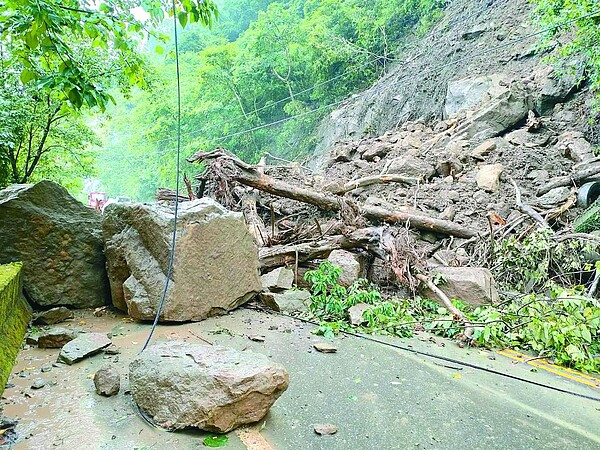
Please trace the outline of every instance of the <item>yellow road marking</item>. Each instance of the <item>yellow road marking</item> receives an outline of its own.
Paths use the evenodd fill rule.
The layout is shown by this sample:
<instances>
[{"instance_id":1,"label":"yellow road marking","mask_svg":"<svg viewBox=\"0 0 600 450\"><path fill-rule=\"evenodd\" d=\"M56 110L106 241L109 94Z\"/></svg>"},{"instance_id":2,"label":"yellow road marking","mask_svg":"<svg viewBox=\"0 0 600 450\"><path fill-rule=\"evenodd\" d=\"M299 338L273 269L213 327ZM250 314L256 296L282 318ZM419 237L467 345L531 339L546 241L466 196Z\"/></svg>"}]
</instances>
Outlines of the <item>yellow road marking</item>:
<instances>
[{"instance_id":1,"label":"yellow road marking","mask_svg":"<svg viewBox=\"0 0 600 450\"><path fill-rule=\"evenodd\" d=\"M264 437L260 434L259 427L255 425L256 426L250 426L238 428L235 432L236 434L248 450L275 450Z\"/></svg>"},{"instance_id":2,"label":"yellow road marking","mask_svg":"<svg viewBox=\"0 0 600 450\"><path fill-rule=\"evenodd\" d=\"M560 367L543 360L531 360L530 356L518 352L510 349L506 349L496 352L499 354L519 362L523 362L534 367L557 375L570 380L595 388L600 389L600 379L584 374L568 368Z\"/></svg>"}]
</instances>

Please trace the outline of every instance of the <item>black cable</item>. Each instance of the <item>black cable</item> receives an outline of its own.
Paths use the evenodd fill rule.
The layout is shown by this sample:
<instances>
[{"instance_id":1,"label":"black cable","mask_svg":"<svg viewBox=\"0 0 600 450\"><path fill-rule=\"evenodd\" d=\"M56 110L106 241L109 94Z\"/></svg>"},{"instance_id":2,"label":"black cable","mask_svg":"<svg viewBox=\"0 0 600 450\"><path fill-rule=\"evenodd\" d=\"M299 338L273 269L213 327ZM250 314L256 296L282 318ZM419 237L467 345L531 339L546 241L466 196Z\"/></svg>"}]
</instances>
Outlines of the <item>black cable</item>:
<instances>
[{"instance_id":1,"label":"black cable","mask_svg":"<svg viewBox=\"0 0 600 450\"><path fill-rule=\"evenodd\" d=\"M176 238L179 200L178 195L179 191L181 140L181 85L178 42L177 19L175 0L172 0L174 36L177 89L177 146L176 169L176 191L173 229L169 261L165 284L161 299L159 303L154 321L148 336L141 351L142 352L146 349L153 335L163 308L165 302L172 273L174 261Z\"/></svg>"},{"instance_id":2,"label":"black cable","mask_svg":"<svg viewBox=\"0 0 600 450\"><path fill-rule=\"evenodd\" d=\"M422 356L456 364L497 375L512 379L548 389L598 402L600 402L600 398L545 384L524 378L488 368L471 363L423 351L418 350L393 343L380 340L367 335L353 332L340 330L343 334L363 339L380 344ZM299 317L273 312L270 313L276 314L316 326L321 325L311 320ZM263 312L264 310L257 308L252 308Z\"/></svg>"}]
</instances>

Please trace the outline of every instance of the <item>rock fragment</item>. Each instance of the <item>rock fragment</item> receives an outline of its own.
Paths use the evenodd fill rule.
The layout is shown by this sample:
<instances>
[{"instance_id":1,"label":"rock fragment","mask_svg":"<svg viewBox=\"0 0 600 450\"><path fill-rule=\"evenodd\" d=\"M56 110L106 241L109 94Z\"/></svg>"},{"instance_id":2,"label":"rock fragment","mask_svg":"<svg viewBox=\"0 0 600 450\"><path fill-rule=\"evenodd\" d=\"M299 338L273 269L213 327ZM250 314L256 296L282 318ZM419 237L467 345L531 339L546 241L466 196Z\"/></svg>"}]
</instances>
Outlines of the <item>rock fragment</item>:
<instances>
[{"instance_id":1,"label":"rock fragment","mask_svg":"<svg viewBox=\"0 0 600 450\"><path fill-rule=\"evenodd\" d=\"M336 353L337 351L337 347L336 347L332 344L324 342L320 342L313 345L313 346L318 352L325 353Z\"/></svg>"},{"instance_id":2,"label":"rock fragment","mask_svg":"<svg viewBox=\"0 0 600 450\"><path fill-rule=\"evenodd\" d=\"M366 321L363 317L363 313L373 308L373 306L365 303L359 303L349 308L348 312L351 324L355 326L360 326Z\"/></svg>"},{"instance_id":3,"label":"rock fragment","mask_svg":"<svg viewBox=\"0 0 600 450\"><path fill-rule=\"evenodd\" d=\"M40 331L37 336L37 344L39 348L60 348L76 338L78 333L74 330L60 327L52 327Z\"/></svg>"},{"instance_id":4,"label":"rock fragment","mask_svg":"<svg viewBox=\"0 0 600 450\"><path fill-rule=\"evenodd\" d=\"M263 355L247 351L243 352L224 347L199 345L173 341L154 345L134 359L130 365L129 377L132 397L141 409L158 423L165 423L176 429L195 427L211 432L224 433L242 425L259 421L264 417L277 398L287 389L289 381L286 369Z\"/></svg>"},{"instance_id":5,"label":"rock fragment","mask_svg":"<svg viewBox=\"0 0 600 450\"><path fill-rule=\"evenodd\" d=\"M309 292L304 290L291 290L280 293L273 293L269 292L260 294L259 299L267 306L275 311L289 313L300 312L308 310L308 302L311 296Z\"/></svg>"},{"instance_id":6,"label":"rock fragment","mask_svg":"<svg viewBox=\"0 0 600 450\"><path fill-rule=\"evenodd\" d=\"M100 352L102 349L111 345L111 341L105 334L99 333L85 333L80 335L75 339L69 342L62 348L58 358L58 362L63 362L70 365L96 353Z\"/></svg>"},{"instance_id":7,"label":"rock fragment","mask_svg":"<svg viewBox=\"0 0 600 450\"><path fill-rule=\"evenodd\" d=\"M314 427L314 432L319 435L332 435L338 432L338 427L332 424L315 424Z\"/></svg>"},{"instance_id":8,"label":"rock fragment","mask_svg":"<svg viewBox=\"0 0 600 450\"><path fill-rule=\"evenodd\" d=\"M68 319L72 319L74 315L72 311L65 307L57 307L49 310L40 312L35 314L33 320L33 324L38 325L53 325L64 321Z\"/></svg>"},{"instance_id":9,"label":"rock fragment","mask_svg":"<svg viewBox=\"0 0 600 450\"><path fill-rule=\"evenodd\" d=\"M261 276L261 282L264 289L268 290L277 291L282 290L291 289L294 281L294 272L291 270L284 267L279 267Z\"/></svg>"},{"instance_id":10,"label":"rock fragment","mask_svg":"<svg viewBox=\"0 0 600 450\"><path fill-rule=\"evenodd\" d=\"M497 145L493 140L487 140L479 145L471 152L471 156L475 159L484 160L486 156L488 156L492 151L496 149Z\"/></svg>"},{"instance_id":11,"label":"rock fragment","mask_svg":"<svg viewBox=\"0 0 600 450\"><path fill-rule=\"evenodd\" d=\"M31 386L31 389L36 390L38 390L46 386L47 382L44 380L40 379L36 379Z\"/></svg>"},{"instance_id":12,"label":"rock fragment","mask_svg":"<svg viewBox=\"0 0 600 450\"><path fill-rule=\"evenodd\" d=\"M358 256L351 252L344 250L333 250L327 259L334 265L342 269L342 272L338 280L338 284L345 286L349 286L359 279L362 273L362 266Z\"/></svg>"},{"instance_id":13,"label":"rock fragment","mask_svg":"<svg viewBox=\"0 0 600 450\"><path fill-rule=\"evenodd\" d=\"M499 188L500 177L504 169L501 164L493 164L489 165L484 165L480 167L476 175L476 180L478 187L488 192L497 192Z\"/></svg>"},{"instance_id":14,"label":"rock fragment","mask_svg":"<svg viewBox=\"0 0 600 450\"><path fill-rule=\"evenodd\" d=\"M496 288L494 279L489 269L478 267L437 267L432 273L442 275L445 281L438 286L450 299L456 298L472 306L480 306L486 304L496 304L499 300L499 296ZM438 301L438 298L431 292L427 290L423 293L429 298Z\"/></svg>"},{"instance_id":15,"label":"rock fragment","mask_svg":"<svg viewBox=\"0 0 600 450\"><path fill-rule=\"evenodd\" d=\"M120 389L120 374L113 366L106 366L99 370L94 375L94 382L97 395L100 395L108 397L116 395Z\"/></svg>"},{"instance_id":16,"label":"rock fragment","mask_svg":"<svg viewBox=\"0 0 600 450\"><path fill-rule=\"evenodd\" d=\"M558 187L551 190L537 199L539 205L545 208L552 208L561 204L565 202L569 197L571 193L570 189L567 187Z\"/></svg>"}]
</instances>

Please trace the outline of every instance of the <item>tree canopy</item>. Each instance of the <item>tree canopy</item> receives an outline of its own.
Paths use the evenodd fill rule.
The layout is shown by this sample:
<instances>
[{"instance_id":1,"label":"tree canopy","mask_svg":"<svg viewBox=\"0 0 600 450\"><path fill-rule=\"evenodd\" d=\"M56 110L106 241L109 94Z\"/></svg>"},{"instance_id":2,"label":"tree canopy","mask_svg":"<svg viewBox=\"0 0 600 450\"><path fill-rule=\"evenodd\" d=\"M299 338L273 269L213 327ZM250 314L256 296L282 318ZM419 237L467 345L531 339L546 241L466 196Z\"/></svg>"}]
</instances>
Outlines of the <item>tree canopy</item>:
<instances>
[{"instance_id":1,"label":"tree canopy","mask_svg":"<svg viewBox=\"0 0 600 450\"><path fill-rule=\"evenodd\" d=\"M51 174L59 180L88 173L92 166L92 159L83 153L98 140L84 122L82 114L95 109L104 111L109 102L114 102L114 91L127 95L132 87L147 89L152 76L152 71L147 59L138 49L145 40L165 41L167 36L156 31L156 27L168 15L176 14L181 25L197 22L203 25L211 25L217 13L216 6L211 0L177 0L175 12L166 0L143 0L141 12L134 9L138 2L131 0L106 0L100 3L92 0L0 0L0 51L2 103L4 119L0 125L0 186L12 182L24 183L31 179L35 172L40 176Z\"/></svg>"},{"instance_id":2,"label":"tree canopy","mask_svg":"<svg viewBox=\"0 0 600 450\"><path fill-rule=\"evenodd\" d=\"M211 30L187 27L180 39L183 95L182 139L184 155L222 145L247 161L254 162L267 152L290 159L306 156L314 146L315 130L320 119L331 110L329 106L368 86L379 77L394 60L413 32L424 32L439 16L444 0L282 0L278 1L238 0L222 0L217 3L222 14ZM161 80L154 92L136 92L130 100L109 111L111 118L104 130L102 153L99 159L99 174L110 192L146 200L152 198L158 186L172 186L172 164L175 154L174 77L173 58L168 56L163 61L154 59L157 75ZM234 16L236 11L245 11L242 20ZM183 166L188 173L198 170Z\"/></svg>"}]
</instances>

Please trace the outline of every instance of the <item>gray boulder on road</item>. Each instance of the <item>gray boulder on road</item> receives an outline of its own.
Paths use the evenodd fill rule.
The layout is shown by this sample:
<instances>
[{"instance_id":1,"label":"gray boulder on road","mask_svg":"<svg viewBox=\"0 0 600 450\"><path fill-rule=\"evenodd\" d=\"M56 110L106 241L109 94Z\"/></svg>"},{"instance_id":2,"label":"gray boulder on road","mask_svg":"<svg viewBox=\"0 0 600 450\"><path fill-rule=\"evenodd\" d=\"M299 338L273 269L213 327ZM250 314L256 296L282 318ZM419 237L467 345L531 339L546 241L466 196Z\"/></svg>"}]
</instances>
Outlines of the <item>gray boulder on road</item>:
<instances>
[{"instance_id":1,"label":"gray boulder on road","mask_svg":"<svg viewBox=\"0 0 600 450\"><path fill-rule=\"evenodd\" d=\"M156 422L178 429L193 427L212 432L226 433L242 425L259 421L264 417L277 398L287 389L289 381L286 369L263 355L248 351L242 352L229 348L185 343L172 341L153 345L131 362L129 379L132 397L139 407Z\"/></svg>"},{"instance_id":2,"label":"gray boulder on road","mask_svg":"<svg viewBox=\"0 0 600 450\"><path fill-rule=\"evenodd\" d=\"M12 185L0 191L0 263L23 261L24 294L31 303L43 306L64 305L79 308L97 307L109 303L109 287L106 275L101 229L101 216L72 197L65 188L51 181L42 181L36 184Z\"/></svg>"}]
</instances>

